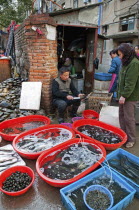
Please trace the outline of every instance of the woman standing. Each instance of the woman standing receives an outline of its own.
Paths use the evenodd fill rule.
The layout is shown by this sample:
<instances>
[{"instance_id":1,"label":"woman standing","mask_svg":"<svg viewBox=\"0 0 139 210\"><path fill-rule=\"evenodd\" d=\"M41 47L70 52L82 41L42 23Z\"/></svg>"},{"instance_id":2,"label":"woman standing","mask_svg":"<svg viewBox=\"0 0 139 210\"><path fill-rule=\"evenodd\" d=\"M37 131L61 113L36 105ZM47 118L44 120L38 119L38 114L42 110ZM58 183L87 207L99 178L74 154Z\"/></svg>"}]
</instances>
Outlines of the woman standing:
<instances>
[{"instance_id":1,"label":"woman standing","mask_svg":"<svg viewBox=\"0 0 139 210\"><path fill-rule=\"evenodd\" d=\"M118 77L121 66L121 60L118 56L118 52L117 49L113 49L115 50L110 51L110 55L112 59L110 69L109 68L108 73L112 73L112 78L109 89L109 92L114 94L115 91L117 91L117 87Z\"/></svg>"},{"instance_id":2,"label":"woman standing","mask_svg":"<svg viewBox=\"0 0 139 210\"><path fill-rule=\"evenodd\" d=\"M121 128L126 132L127 136L127 142L125 146L128 148L132 147L135 143L136 139L135 135L135 118L134 114L135 106L136 102L139 101L139 61L136 56L135 50L125 42L118 47L118 53L120 58L122 62L122 68L120 72L118 86L119 109L119 119Z\"/></svg>"}]
</instances>

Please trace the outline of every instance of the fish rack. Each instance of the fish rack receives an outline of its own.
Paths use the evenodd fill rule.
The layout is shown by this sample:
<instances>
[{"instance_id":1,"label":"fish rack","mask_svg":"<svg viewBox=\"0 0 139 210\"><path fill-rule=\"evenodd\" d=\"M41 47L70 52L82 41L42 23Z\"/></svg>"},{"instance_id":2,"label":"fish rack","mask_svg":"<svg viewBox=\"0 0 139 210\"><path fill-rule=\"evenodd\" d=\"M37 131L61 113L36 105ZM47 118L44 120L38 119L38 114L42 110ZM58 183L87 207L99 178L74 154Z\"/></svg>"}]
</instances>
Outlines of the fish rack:
<instances>
[{"instance_id":1,"label":"fish rack","mask_svg":"<svg viewBox=\"0 0 139 210\"><path fill-rule=\"evenodd\" d=\"M100 113L101 107L102 109L103 104L110 105L110 104L112 97L113 94L112 93L95 91L96 92L91 92L88 97L88 108L94 110L99 113Z\"/></svg>"}]
</instances>

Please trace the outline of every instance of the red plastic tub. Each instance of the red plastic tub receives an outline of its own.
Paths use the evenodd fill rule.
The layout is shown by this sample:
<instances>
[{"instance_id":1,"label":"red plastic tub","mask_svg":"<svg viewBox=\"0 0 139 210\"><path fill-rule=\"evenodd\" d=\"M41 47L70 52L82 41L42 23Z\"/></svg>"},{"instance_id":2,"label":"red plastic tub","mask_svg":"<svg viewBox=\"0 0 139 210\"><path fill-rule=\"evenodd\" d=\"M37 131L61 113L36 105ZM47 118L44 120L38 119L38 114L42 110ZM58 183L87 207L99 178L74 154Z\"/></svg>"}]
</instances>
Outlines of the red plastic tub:
<instances>
[{"instance_id":1,"label":"red plastic tub","mask_svg":"<svg viewBox=\"0 0 139 210\"><path fill-rule=\"evenodd\" d=\"M25 131L33 129L34 126L37 128L42 126L49 125L50 123L50 119L48 117L40 115L28 115L30 116L26 116L12 119L4 121L0 123L0 134L4 140L11 141L13 141L14 138L21 133ZM36 122L36 126L35 124ZM30 129L29 127L30 125ZM34 125L33 124L34 122Z\"/></svg>"},{"instance_id":2,"label":"red plastic tub","mask_svg":"<svg viewBox=\"0 0 139 210\"><path fill-rule=\"evenodd\" d=\"M83 143L88 143L93 147L96 149L98 149L102 155L101 159L92 165L82 172L77 175L76 174L73 178L64 180L52 179L46 176L42 173L42 166L46 163L52 160L58 154L62 151L69 148L70 146L74 144L78 144L82 142L77 138L74 138L69 141L65 142L60 145L56 146L56 147L51 149L51 150L43 152L39 157L36 162L36 168L37 172L42 179L47 183L55 187L63 187L72 183L80 179L85 176L89 173L96 169L105 159L106 155L106 151L104 147L101 145L98 146L97 144L92 142L92 141L88 139L84 139Z\"/></svg>"},{"instance_id":3,"label":"red plastic tub","mask_svg":"<svg viewBox=\"0 0 139 210\"><path fill-rule=\"evenodd\" d=\"M33 153L22 151L17 147L17 143L23 138L30 135L34 135L38 137L43 138L47 141L48 136L52 133L54 133L57 137L58 135L58 131L63 128L64 129L68 131L70 131L71 137L66 140L67 142L70 138L71 139L75 137L75 132L70 128L66 126L57 124L53 124L51 125L45 126L31 130L27 131L22 133L16 137L15 138L13 141L13 148L14 148L16 152L20 154L20 156L24 157L28 159L37 159L40 154L46 150L46 149L43 150L38 152ZM47 150L48 150L52 149L50 148L48 149ZM46 143L47 145L47 142Z\"/></svg>"},{"instance_id":4,"label":"red plastic tub","mask_svg":"<svg viewBox=\"0 0 139 210\"><path fill-rule=\"evenodd\" d=\"M3 172L2 173L0 176L0 191L1 191L6 194L12 196L18 196L25 193L26 192L27 192L32 185L34 181L35 177L34 173L32 169L26 166L16 166L12 167L8 169ZM17 171L21 171L19 172L27 173L32 179L30 184L25 188L21 190L16 192L12 192L6 191L2 189L3 183L12 173L16 172Z\"/></svg>"},{"instance_id":5,"label":"red plastic tub","mask_svg":"<svg viewBox=\"0 0 139 210\"><path fill-rule=\"evenodd\" d=\"M95 112L97 111L91 110L84 110L82 114L85 120L86 119L94 119L98 120L99 118L99 113Z\"/></svg>"},{"instance_id":6,"label":"red plastic tub","mask_svg":"<svg viewBox=\"0 0 139 210\"><path fill-rule=\"evenodd\" d=\"M97 144L100 145L100 144L106 148L106 150L114 150L122 146L127 140L127 136L125 132L121 129L117 127L113 126L110 125L97 120L89 119L82 119L84 120L76 121L74 122L72 126L73 126L73 130L83 138L87 138L91 140ZM118 143L112 144L104 143L90 137L84 134L79 131L78 132L78 127L82 126L84 125L88 125L97 126L104 129L111 131L116 134L120 137L122 141Z\"/></svg>"}]
</instances>

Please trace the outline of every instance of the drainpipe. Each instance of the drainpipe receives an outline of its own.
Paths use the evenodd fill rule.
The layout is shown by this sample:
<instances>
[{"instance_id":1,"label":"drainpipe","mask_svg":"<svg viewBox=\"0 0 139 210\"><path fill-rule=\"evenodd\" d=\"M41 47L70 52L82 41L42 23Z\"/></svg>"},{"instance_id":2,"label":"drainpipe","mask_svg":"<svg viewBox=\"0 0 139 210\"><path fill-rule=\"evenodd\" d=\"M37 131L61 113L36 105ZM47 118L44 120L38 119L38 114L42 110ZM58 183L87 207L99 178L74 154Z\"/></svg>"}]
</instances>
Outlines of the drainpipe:
<instances>
[{"instance_id":1,"label":"drainpipe","mask_svg":"<svg viewBox=\"0 0 139 210\"><path fill-rule=\"evenodd\" d=\"M52 12L52 2L50 0L50 12Z\"/></svg>"},{"instance_id":2,"label":"drainpipe","mask_svg":"<svg viewBox=\"0 0 139 210\"><path fill-rule=\"evenodd\" d=\"M101 22L102 12L102 3L99 7L99 12L98 25L98 33L99 35L101 30L100 29ZM102 0L98 0L98 3L102 2Z\"/></svg>"},{"instance_id":3,"label":"drainpipe","mask_svg":"<svg viewBox=\"0 0 139 210\"><path fill-rule=\"evenodd\" d=\"M38 12L40 15L41 11L41 0L38 0Z\"/></svg>"}]
</instances>

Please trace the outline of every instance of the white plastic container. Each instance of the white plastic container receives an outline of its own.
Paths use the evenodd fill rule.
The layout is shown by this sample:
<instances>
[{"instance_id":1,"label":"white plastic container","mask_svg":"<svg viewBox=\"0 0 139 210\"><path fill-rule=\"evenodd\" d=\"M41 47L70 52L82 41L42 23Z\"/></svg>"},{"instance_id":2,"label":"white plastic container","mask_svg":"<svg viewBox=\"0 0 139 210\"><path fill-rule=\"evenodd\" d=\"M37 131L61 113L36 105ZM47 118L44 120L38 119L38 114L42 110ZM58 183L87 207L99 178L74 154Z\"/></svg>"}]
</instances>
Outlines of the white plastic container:
<instances>
[{"instance_id":1,"label":"white plastic container","mask_svg":"<svg viewBox=\"0 0 139 210\"><path fill-rule=\"evenodd\" d=\"M99 90L108 90L110 85L110 82L112 81L104 81L94 80L94 89Z\"/></svg>"}]
</instances>

